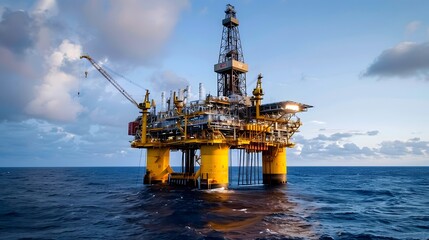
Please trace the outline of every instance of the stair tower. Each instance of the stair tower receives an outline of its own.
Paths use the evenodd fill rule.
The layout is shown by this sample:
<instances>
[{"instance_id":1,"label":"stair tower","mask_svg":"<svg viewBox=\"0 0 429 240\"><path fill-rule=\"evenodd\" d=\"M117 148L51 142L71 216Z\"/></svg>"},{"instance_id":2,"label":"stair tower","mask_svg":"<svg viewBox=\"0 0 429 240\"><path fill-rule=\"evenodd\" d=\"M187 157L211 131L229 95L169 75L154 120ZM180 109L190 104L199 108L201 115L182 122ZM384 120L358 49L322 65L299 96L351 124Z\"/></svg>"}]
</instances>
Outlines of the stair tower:
<instances>
[{"instance_id":1,"label":"stair tower","mask_svg":"<svg viewBox=\"0 0 429 240\"><path fill-rule=\"evenodd\" d=\"M248 65L244 63L244 60L241 43L238 26L239 26L239 22L236 16L236 12L233 5L227 4L225 12L225 17L222 21L223 29L221 42L218 63L214 65L214 71L218 74L217 81L218 79L217 86L218 96L228 96L235 95L246 96L246 73L248 70Z\"/></svg>"}]
</instances>

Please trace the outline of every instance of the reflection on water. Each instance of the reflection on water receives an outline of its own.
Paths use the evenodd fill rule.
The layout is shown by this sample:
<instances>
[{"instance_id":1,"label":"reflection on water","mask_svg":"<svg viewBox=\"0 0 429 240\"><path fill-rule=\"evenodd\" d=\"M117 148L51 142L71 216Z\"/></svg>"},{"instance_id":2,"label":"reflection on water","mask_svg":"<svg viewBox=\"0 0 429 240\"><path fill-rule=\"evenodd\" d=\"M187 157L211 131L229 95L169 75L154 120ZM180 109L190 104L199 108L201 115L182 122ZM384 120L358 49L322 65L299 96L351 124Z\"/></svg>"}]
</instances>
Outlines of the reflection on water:
<instances>
[{"instance_id":1,"label":"reflection on water","mask_svg":"<svg viewBox=\"0 0 429 240\"><path fill-rule=\"evenodd\" d=\"M201 238L203 237L226 238L230 239L239 238L253 239L258 238L294 238L317 239L318 237L313 230L313 225L307 222L302 211L296 203L289 201L288 197L287 186L283 186L279 188L269 188L262 186L258 186L233 190L203 190L173 189L166 186L150 186L144 188L139 197L145 204L141 205L139 210L147 217L144 225L147 235L154 238L154 234L165 238L171 232L180 233L181 237ZM162 226L162 233L158 232ZM134 208L129 211L136 211Z\"/></svg>"}]
</instances>

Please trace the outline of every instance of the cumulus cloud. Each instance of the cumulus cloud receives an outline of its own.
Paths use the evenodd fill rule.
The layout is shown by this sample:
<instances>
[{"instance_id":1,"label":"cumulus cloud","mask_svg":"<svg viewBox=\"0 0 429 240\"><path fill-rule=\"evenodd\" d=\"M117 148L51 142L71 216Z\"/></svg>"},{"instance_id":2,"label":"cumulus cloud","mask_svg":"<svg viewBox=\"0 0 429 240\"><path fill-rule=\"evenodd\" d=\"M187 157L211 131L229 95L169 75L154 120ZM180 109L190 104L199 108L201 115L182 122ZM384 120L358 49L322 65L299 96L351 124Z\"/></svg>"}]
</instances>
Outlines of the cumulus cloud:
<instances>
[{"instance_id":1,"label":"cumulus cloud","mask_svg":"<svg viewBox=\"0 0 429 240\"><path fill-rule=\"evenodd\" d=\"M27 117L37 117L42 119L68 121L76 118L77 114L82 111L82 107L71 97L70 93L76 91L78 73L76 72L78 65L75 61L78 54L83 51L100 58L109 57L114 65L130 66L158 63L163 56L162 52L178 20L180 14L188 5L187 0L181 0L172 2L164 0L158 1L149 0L105 1L69 1L39 0L29 9L19 10L1 9L0 32L0 64L2 88L0 90L0 104L3 110L0 114L0 119L15 119L21 120ZM81 51L74 51L74 57L71 49L64 49L71 46L79 47ZM174 73L164 73L166 79L174 78ZM100 96L92 96L92 100L96 100ZM111 94L106 92L100 94ZM161 81L162 86L166 85Z\"/></svg>"},{"instance_id":2,"label":"cumulus cloud","mask_svg":"<svg viewBox=\"0 0 429 240\"><path fill-rule=\"evenodd\" d=\"M119 70L123 74L137 66L141 67L158 65L165 55L168 42L181 13L188 7L188 0L169 1L163 0L87 1L83 0L69 1L41 0L28 4L16 4L29 8L21 10L0 7L0 81L2 85L0 89L0 129L3 133L0 138L0 148L8 150L3 153L2 158L8 158L6 165L17 166L39 165L58 166L57 159L66 155L75 162L85 158L85 162L62 163L61 165L91 165L91 158L103 158L107 154L114 157L104 164L123 165L112 161L130 161L129 141L131 137L127 135L127 123L139 115L139 111L125 100L118 92L110 90L108 82L98 76L94 79L77 79L84 74L83 63L76 62L83 51L99 59L110 58L110 64L116 66L128 66ZM152 77L154 89L184 88L189 82L173 73L161 70ZM16 146L22 146L24 138L35 140L16 154Z\"/></svg>"},{"instance_id":3,"label":"cumulus cloud","mask_svg":"<svg viewBox=\"0 0 429 240\"><path fill-rule=\"evenodd\" d=\"M82 111L82 106L72 98L70 91L77 91L78 81L76 77L61 70L61 66L66 62L70 62L78 60L81 53L81 45L71 44L68 40L64 40L61 44L49 57L47 61L49 65L49 71L43 79L43 83L39 86L35 86L35 97L27 106L26 111L30 114L53 120L68 121L76 119L78 113Z\"/></svg>"},{"instance_id":4,"label":"cumulus cloud","mask_svg":"<svg viewBox=\"0 0 429 240\"><path fill-rule=\"evenodd\" d=\"M383 51L367 69L363 76L368 77L375 77L386 78L390 77L409 78L409 77L429 80L429 42L420 43L410 42L400 42L397 46Z\"/></svg>"},{"instance_id":5,"label":"cumulus cloud","mask_svg":"<svg viewBox=\"0 0 429 240\"><path fill-rule=\"evenodd\" d=\"M169 38L177 22L181 12L188 6L187 0L170 1L166 0L132 0L120 1L110 0L106 1L102 0L95 0L91 1L75 1L71 2L67 1L59 2L60 8L67 12L70 16L77 20L79 25L80 30L87 34L80 37L84 46L84 50L92 55L102 57L106 56L117 61L125 61L128 65L153 64L158 62L162 55L163 49Z\"/></svg>"},{"instance_id":6,"label":"cumulus cloud","mask_svg":"<svg viewBox=\"0 0 429 240\"><path fill-rule=\"evenodd\" d=\"M26 110L28 103L34 100L37 94L35 86L41 84L44 80L44 76L53 75L50 68L46 66L46 54L50 54L53 50L51 44L53 38L57 39L60 34L52 34L49 26L50 16L55 16L55 1L40 1L36 3L34 10L20 10L14 11L9 9L5 9L2 14L0 25L0 69L2 73L0 79L2 83L2 87L0 91L1 107L6 110L0 114L0 119L17 120L21 120L33 114ZM49 38L49 42L41 44L41 40L45 40Z\"/></svg>"}]
</instances>

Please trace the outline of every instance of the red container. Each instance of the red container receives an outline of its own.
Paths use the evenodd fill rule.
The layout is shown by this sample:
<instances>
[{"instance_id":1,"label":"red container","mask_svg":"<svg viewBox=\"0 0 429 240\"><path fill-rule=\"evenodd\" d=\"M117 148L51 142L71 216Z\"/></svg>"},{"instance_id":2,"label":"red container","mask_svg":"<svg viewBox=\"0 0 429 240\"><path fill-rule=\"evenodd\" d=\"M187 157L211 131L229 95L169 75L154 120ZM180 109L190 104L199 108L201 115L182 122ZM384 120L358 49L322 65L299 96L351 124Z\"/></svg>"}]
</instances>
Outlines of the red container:
<instances>
[{"instance_id":1,"label":"red container","mask_svg":"<svg viewBox=\"0 0 429 240\"><path fill-rule=\"evenodd\" d=\"M139 122L137 121L133 121L135 122L129 122L128 127L128 135L130 135L135 136L137 131L139 127Z\"/></svg>"}]
</instances>

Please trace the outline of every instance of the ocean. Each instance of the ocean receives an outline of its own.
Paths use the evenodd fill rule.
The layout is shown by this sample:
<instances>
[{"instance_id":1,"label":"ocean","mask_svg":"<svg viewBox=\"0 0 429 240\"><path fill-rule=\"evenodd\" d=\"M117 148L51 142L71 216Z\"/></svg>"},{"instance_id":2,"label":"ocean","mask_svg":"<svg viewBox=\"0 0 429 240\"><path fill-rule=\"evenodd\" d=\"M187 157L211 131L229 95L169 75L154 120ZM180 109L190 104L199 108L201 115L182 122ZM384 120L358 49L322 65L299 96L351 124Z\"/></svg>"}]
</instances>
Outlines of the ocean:
<instances>
[{"instance_id":1,"label":"ocean","mask_svg":"<svg viewBox=\"0 0 429 240\"><path fill-rule=\"evenodd\" d=\"M279 187L253 186L238 186L233 176L230 189L200 190L163 186L148 186L142 184L142 176L146 169L135 167L88 167L84 168L0 168L0 239L429 239L429 167L288 167L288 184ZM232 175L237 176L237 168L232 168Z\"/></svg>"}]
</instances>

